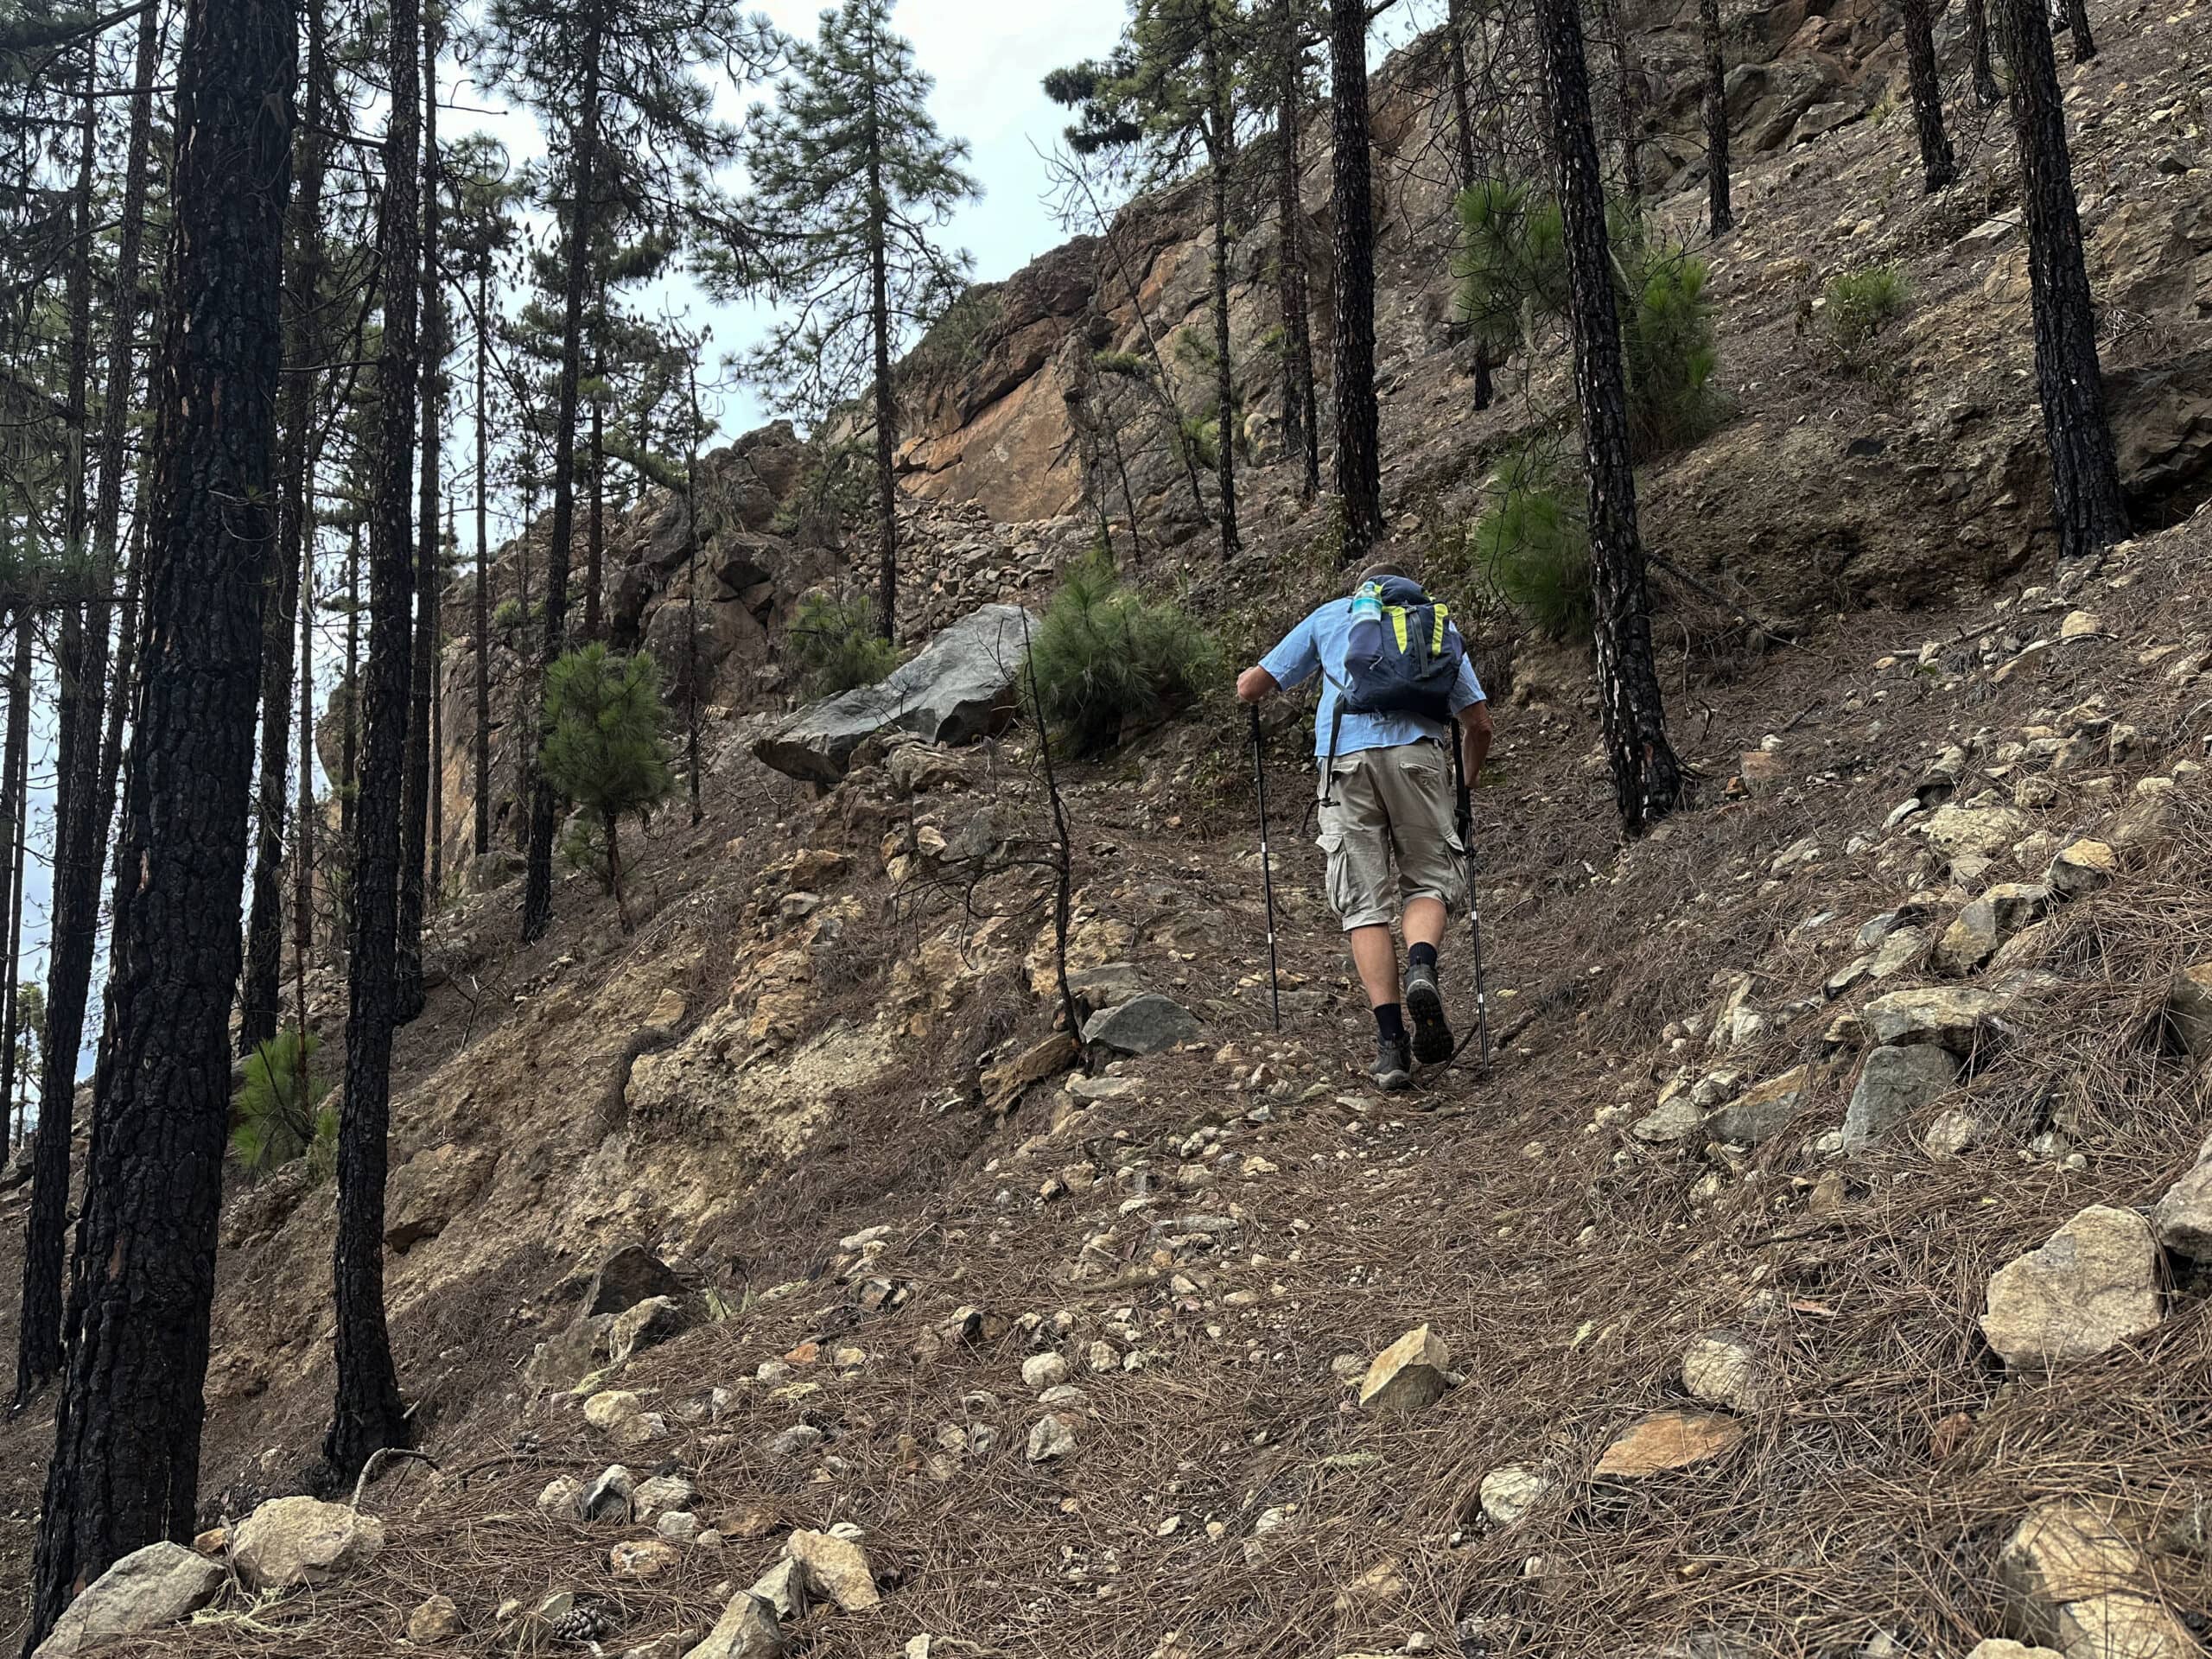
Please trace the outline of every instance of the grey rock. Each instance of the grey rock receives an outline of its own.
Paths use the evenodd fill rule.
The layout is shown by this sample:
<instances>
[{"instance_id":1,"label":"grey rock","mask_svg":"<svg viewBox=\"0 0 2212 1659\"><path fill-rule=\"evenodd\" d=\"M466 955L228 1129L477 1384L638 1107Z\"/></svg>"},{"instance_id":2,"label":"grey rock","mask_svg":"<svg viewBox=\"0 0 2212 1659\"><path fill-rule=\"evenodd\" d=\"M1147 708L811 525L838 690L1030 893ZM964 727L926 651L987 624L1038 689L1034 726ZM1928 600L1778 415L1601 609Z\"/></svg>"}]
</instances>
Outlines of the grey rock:
<instances>
[{"instance_id":1,"label":"grey rock","mask_svg":"<svg viewBox=\"0 0 2212 1659\"><path fill-rule=\"evenodd\" d=\"M2161 1244L2168 1250L2197 1262L2212 1262L2212 1138L2201 1149L2198 1162L2163 1196L2153 1213L2153 1225Z\"/></svg>"},{"instance_id":2,"label":"grey rock","mask_svg":"<svg viewBox=\"0 0 2212 1659\"><path fill-rule=\"evenodd\" d=\"M1844 1150L1857 1153L1878 1143L1897 1123L1948 1091L1955 1081L1959 1063L1941 1045L1923 1043L1900 1046L1880 1046L1868 1052L1847 1108L1842 1130Z\"/></svg>"},{"instance_id":3,"label":"grey rock","mask_svg":"<svg viewBox=\"0 0 2212 1659\"><path fill-rule=\"evenodd\" d=\"M1808 1066L1801 1065L1749 1090L1735 1101L1714 1111L1704 1120L1705 1131L1710 1140L1745 1146L1758 1145L1778 1134L1790 1122L1802 1104L1812 1078Z\"/></svg>"},{"instance_id":4,"label":"grey rock","mask_svg":"<svg viewBox=\"0 0 2212 1659\"><path fill-rule=\"evenodd\" d=\"M2155 1330L2162 1317L2158 1249L2149 1223L2132 1210L2094 1205L2075 1216L2043 1246L2010 1262L1991 1276L1981 1327L1992 1348L2015 1370L2042 1370L2066 1362L2093 1357Z\"/></svg>"},{"instance_id":5,"label":"grey rock","mask_svg":"<svg viewBox=\"0 0 2212 1659\"><path fill-rule=\"evenodd\" d=\"M533 1388L556 1391L569 1390L610 1363L610 1333L615 1319L612 1313L582 1316L538 1345L524 1371L524 1381Z\"/></svg>"},{"instance_id":6,"label":"grey rock","mask_svg":"<svg viewBox=\"0 0 2212 1659\"><path fill-rule=\"evenodd\" d=\"M685 1287L672 1269L650 1251L634 1244L618 1250L601 1264L587 1294L583 1310L584 1317L619 1314L652 1297L682 1297Z\"/></svg>"},{"instance_id":7,"label":"grey rock","mask_svg":"<svg viewBox=\"0 0 2212 1659\"><path fill-rule=\"evenodd\" d=\"M629 1468L616 1464L607 1468L582 1494L576 1510L587 1521L610 1519L620 1521L629 1518L636 1484Z\"/></svg>"},{"instance_id":8,"label":"grey rock","mask_svg":"<svg viewBox=\"0 0 2212 1659\"><path fill-rule=\"evenodd\" d=\"M1093 1016L1084 1027L1083 1041L1133 1055L1151 1054L1202 1037L1202 1028L1190 1012L1171 999L1155 993L1146 993Z\"/></svg>"},{"instance_id":9,"label":"grey rock","mask_svg":"<svg viewBox=\"0 0 2212 1659\"><path fill-rule=\"evenodd\" d=\"M685 1659L781 1659L786 1649L776 1610L768 1602L747 1590L734 1596L704 1640L690 1649Z\"/></svg>"},{"instance_id":10,"label":"grey rock","mask_svg":"<svg viewBox=\"0 0 2212 1659\"><path fill-rule=\"evenodd\" d=\"M1014 683L1027 658L1026 629L1039 626L1039 618L1017 606L985 605L939 632L919 653L877 685L855 689L810 705L754 743L754 753L765 765L801 780L832 785L843 777L854 753L866 739L887 728L912 734L934 745L957 745L973 741L1001 725L1013 707Z\"/></svg>"},{"instance_id":11,"label":"grey rock","mask_svg":"<svg viewBox=\"0 0 2212 1659\"><path fill-rule=\"evenodd\" d=\"M72 1656L92 1653L136 1635L175 1623L207 1604L220 1590L227 1576L223 1566L178 1544L162 1541L122 1556L69 1605L34 1655L34 1659L68 1659Z\"/></svg>"},{"instance_id":12,"label":"grey rock","mask_svg":"<svg viewBox=\"0 0 2212 1659\"><path fill-rule=\"evenodd\" d=\"M611 1360L618 1363L632 1357L637 1352L681 1334L690 1323L683 1305L671 1295L655 1295L638 1303L615 1317L608 1334L608 1349Z\"/></svg>"}]
</instances>

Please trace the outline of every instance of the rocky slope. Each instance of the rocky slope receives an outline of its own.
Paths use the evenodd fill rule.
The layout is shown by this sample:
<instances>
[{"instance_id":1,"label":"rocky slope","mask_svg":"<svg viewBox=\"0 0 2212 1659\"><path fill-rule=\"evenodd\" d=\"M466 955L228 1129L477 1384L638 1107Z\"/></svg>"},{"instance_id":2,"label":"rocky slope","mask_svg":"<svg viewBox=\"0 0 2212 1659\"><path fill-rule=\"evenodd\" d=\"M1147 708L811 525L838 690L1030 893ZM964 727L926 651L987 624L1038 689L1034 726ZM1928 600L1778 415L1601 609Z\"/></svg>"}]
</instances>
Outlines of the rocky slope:
<instances>
[{"instance_id":1,"label":"rocky slope","mask_svg":"<svg viewBox=\"0 0 2212 1659\"><path fill-rule=\"evenodd\" d=\"M2075 77L2085 194L2133 487L2152 532L2095 572L2050 573L2019 262L1999 130L1961 110L1970 181L1920 201L1881 11L1730 13L1746 50L1745 228L1713 250L1733 421L1645 478L1654 545L1798 644L1761 651L1707 594L1661 574L1662 664L1681 747L1705 780L1694 805L1632 849L1612 842L1580 659L1503 636L1483 647L1512 701L1481 820L1496 1065L1442 1074L1405 1105L1358 1086L1363 1020L1303 835L1276 827L1284 1028L1271 1027L1247 760L1218 706L1064 772L1075 880L1070 966L1085 1013L1119 1011L1080 1052L1052 996L1050 828L1031 741L865 746L835 788L798 785L753 758L762 720L791 700L772 642L799 595L843 563L804 512L800 448L772 429L710 461L695 545L677 502L649 499L611 537L607 607L620 642L677 643L695 617L715 641L702 822L678 804L645 832L627 935L587 877L564 882L552 936L516 950L512 888L479 869L434 930L437 989L397 1056L388 1284L402 1372L435 1468L391 1473L353 1516L257 1505L292 1489L327 1408L327 1192L295 1168L228 1200L210 1402L208 1521L238 1522L218 1576L171 1557L143 1564L162 1608L211 1604L138 1642L148 1653L544 1652L931 1654L1964 1654L1986 1637L2048 1642L2073 1659L2186 1656L2212 1608L2202 988L2211 979L2204 602L2208 234L2196 8L2112 15L2102 60ZM988 324L910 364L911 632L1001 599L1040 600L1094 526L1073 512L1065 395L1095 308L1110 344L1153 330L1192 326L1204 268L1182 192L1123 216L1094 308L1097 245L1071 245L1007 285ZM1417 50L1386 75L1385 449L1395 530L1415 550L1447 549L1491 455L1560 406L1556 353L1514 367L1497 409L1468 415L1465 354L1448 338L1433 75ZM1330 588L1322 526L1278 465L1253 473L1246 557L1224 569L1158 443L1131 467L1140 556L1242 652ZM1800 320L1828 272L1881 257L1907 268L1918 296L1878 377L1843 376ZM0 1549L21 1581L51 1416L0 1426ZM448 657L447 824L466 825L469 641ZM1640 37L1669 131L1688 54L1679 20ZM1295 815L1301 737L1285 709L1270 731L1279 815ZM1268 329L1263 229L1245 238L1240 339ZM1696 164L1684 151L1661 213L1690 226ZM513 658L494 642L495 720L513 709ZM503 599L543 553L524 544L494 573ZM1471 969L1455 935L1446 976L1464 1009Z\"/></svg>"}]
</instances>

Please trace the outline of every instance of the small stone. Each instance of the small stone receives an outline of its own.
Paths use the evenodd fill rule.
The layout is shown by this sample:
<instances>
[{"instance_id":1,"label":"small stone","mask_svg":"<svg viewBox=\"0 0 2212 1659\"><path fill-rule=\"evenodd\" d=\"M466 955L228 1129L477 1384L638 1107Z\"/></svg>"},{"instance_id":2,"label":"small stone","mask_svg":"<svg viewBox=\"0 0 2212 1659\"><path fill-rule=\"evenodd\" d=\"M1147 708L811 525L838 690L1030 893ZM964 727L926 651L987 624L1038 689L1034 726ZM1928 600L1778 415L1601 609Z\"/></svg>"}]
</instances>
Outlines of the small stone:
<instances>
[{"instance_id":1,"label":"small stone","mask_svg":"<svg viewBox=\"0 0 2212 1659\"><path fill-rule=\"evenodd\" d=\"M1510 1526L1534 1510L1553 1489L1554 1482L1537 1468L1529 1465L1507 1465L1488 1471L1478 1485L1478 1501L1486 1517L1496 1526Z\"/></svg>"},{"instance_id":2,"label":"small stone","mask_svg":"<svg viewBox=\"0 0 2212 1659\"><path fill-rule=\"evenodd\" d=\"M2030 1646L2005 1638L1989 1638L1980 1643L1967 1655L1967 1659L2066 1659L2057 1650L2039 1646Z\"/></svg>"},{"instance_id":3,"label":"small stone","mask_svg":"<svg viewBox=\"0 0 2212 1659\"><path fill-rule=\"evenodd\" d=\"M2045 879L2052 891L2069 899L2078 899L2108 884L2120 874L2117 854L2107 842L2083 838L2064 847L2051 864Z\"/></svg>"},{"instance_id":4,"label":"small stone","mask_svg":"<svg viewBox=\"0 0 2212 1659\"><path fill-rule=\"evenodd\" d=\"M2105 1515L2085 1503L2063 1501L2047 1503L2031 1514L2012 1534L1998 1557L1998 1576L2007 1594L2008 1623L2020 1637L2055 1645L2069 1659L2196 1659L2197 1646L2171 1614L2154 1599L2154 1578L2143 1554Z\"/></svg>"},{"instance_id":5,"label":"small stone","mask_svg":"<svg viewBox=\"0 0 2212 1659\"><path fill-rule=\"evenodd\" d=\"M686 1510L671 1510L661 1514L654 1522L656 1533L661 1537L677 1543L689 1543L699 1537L699 1524L696 1516Z\"/></svg>"},{"instance_id":6,"label":"small stone","mask_svg":"<svg viewBox=\"0 0 2212 1659\"><path fill-rule=\"evenodd\" d=\"M609 1332L610 1359L618 1363L645 1350L680 1334L689 1323L681 1303L668 1296L650 1297L616 1316Z\"/></svg>"},{"instance_id":7,"label":"small stone","mask_svg":"<svg viewBox=\"0 0 2212 1659\"><path fill-rule=\"evenodd\" d=\"M641 1445L666 1435L666 1425L657 1414L645 1413L639 1395L628 1390L606 1390L594 1395L584 1404L585 1421L624 1446Z\"/></svg>"},{"instance_id":8,"label":"small stone","mask_svg":"<svg viewBox=\"0 0 2212 1659\"><path fill-rule=\"evenodd\" d=\"M2175 1254L2202 1262L2212 1262L2212 1138L2200 1150L2198 1161L2161 1198L2153 1213L2153 1225L2160 1244Z\"/></svg>"},{"instance_id":9,"label":"small stone","mask_svg":"<svg viewBox=\"0 0 2212 1659\"><path fill-rule=\"evenodd\" d=\"M463 1626L456 1605L446 1595L434 1594L417 1605L411 1612L405 1630L408 1641L417 1645L434 1645L452 1641L461 1634Z\"/></svg>"},{"instance_id":10,"label":"small stone","mask_svg":"<svg viewBox=\"0 0 2212 1659\"><path fill-rule=\"evenodd\" d=\"M804 1567L809 1588L849 1613L868 1611L881 1601L864 1554L855 1541L830 1533L802 1529L793 1532L785 1542L789 1557Z\"/></svg>"},{"instance_id":11,"label":"small stone","mask_svg":"<svg viewBox=\"0 0 2212 1659\"><path fill-rule=\"evenodd\" d=\"M1939 1114L1929 1127L1923 1144L1929 1155L1939 1161L1955 1159L1981 1142L1987 1131L1979 1117L1963 1109L1954 1108Z\"/></svg>"},{"instance_id":12,"label":"small stone","mask_svg":"<svg viewBox=\"0 0 2212 1659\"><path fill-rule=\"evenodd\" d=\"M1920 988L1889 993L1869 1002L1857 1016L1875 1045L1936 1043L1961 1056L1971 1052L1986 1023L2005 1010L2011 999L1983 986Z\"/></svg>"},{"instance_id":13,"label":"small stone","mask_svg":"<svg viewBox=\"0 0 2212 1659\"><path fill-rule=\"evenodd\" d=\"M2161 1319L2158 1249L2150 1224L2133 1211L2097 1205L2081 1211L2040 1248L2007 1263L1991 1276L1981 1327L1992 1347L2014 1369L2034 1370L2099 1355L2154 1330Z\"/></svg>"},{"instance_id":14,"label":"small stone","mask_svg":"<svg viewBox=\"0 0 2212 1659\"><path fill-rule=\"evenodd\" d=\"M573 1476L562 1475L549 1482L538 1496L536 1505L539 1511L550 1518L559 1520L575 1520L582 1517L582 1503L586 1489L582 1482Z\"/></svg>"},{"instance_id":15,"label":"small stone","mask_svg":"<svg viewBox=\"0 0 2212 1659\"><path fill-rule=\"evenodd\" d=\"M614 1465L606 1469L582 1494L578 1508L581 1518L588 1522L611 1519L620 1521L629 1519L635 1484L630 1471L625 1465Z\"/></svg>"},{"instance_id":16,"label":"small stone","mask_svg":"<svg viewBox=\"0 0 2212 1659\"><path fill-rule=\"evenodd\" d=\"M613 1577L622 1581L640 1582L656 1579L681 1562L681 1550L665 1539L657 1538L627 1541L614 1545L608 1553L608 1568Z\"/></svg>"},{"instance_id":17,"label":"small stone","mask_svg":"<svg viewBox=\"0 0 2212 1659\"><path fill-rule=\"evenodd\" d=\"M1706 1332L1693 1339L1684 1355L1681 1369L1684 1386L1693 1397L1705 1403L1739 1411L1751 1411L1759 1405L1764 1390L1758 1355L1749 1343L1734 1332L1722 1331Z\"/></svg>"},{"instance_id":18,"label":"small stone","mask_svg":"<svg viewBox=\"0 0 2212 1659\"><path fill-rule=\"evenodd\" d=\"M2212 1058L2212 961L2189 967L2177 974L2170 987L2164 1014L2183 1050L2193 1059L2202 1063Z\"/></svg>"},{"instance_id":19,"label":"small stone","mask_svg":"<svg viewBox=\"0 0 2212 1659\"><path fill-rule=\"evenodd\" d=\"M1065 1357L1057 1351L1033 1355L1023 1362L1021 1374L1024 1384L1033 1390L1043 1390L1065 1382L1071 1370Z\"/></svg>"},{"instance_id":20,"label":"small stone","mask_svg":"<svg viewBox=\"0 0 2212 1659\"><path fill-rule=\"evenodd\" d=\"M1712 1140L1742 1146L1759 1145L1782 1131L1796 1115L1810 1086L1811 1071L1808 1065L1801 1064L1749 1090L1733 1102L1717 1109L1704 1120L1705 1131Z\"/></svg>"},{"instance_id":21,"label":"small stone","mask_svg":"<svg viewBox=\"0 0 2212 1659\"><path fill-rule=\"evenodd\" d=\"M1694 1466L1718 1458L1736 1448L1747 1432L1741 1420L1723 1413L1670 1409L1650 1413L1623 1431L1610 1443L1592 1472L1597 1478L1639 1479Z\"/></svg>"},{"instance_id":22,"label":"small stone","mask_svg":"<svg viewBox=\"0 0 2212 1659\"><path fill-rule=\"evenodd\" d=\"M1945 804L1931 815L1923 831L1930 845L1948 861L1968 855L1994 859L2028 832L2031 823L2021 812L2008 807L1974 808Z\"/></svg>"},{"instance_id":23,"label":"small stone","mask_svg":"<svg viewBox=\"0 0 2212 1659\"><path fill-rule=\"evenodd\" d=\"M648 1522L664 1511L689 1510L696 1500L697 1490L690 1478L678 1475L655 1476L637 1485L632 1495L632 1512L637 1520Z\"/></svg>"},{"instance_id":24,"label":"small stone","mask_svg":"<svg viewBox=\"0 0 2212 1659\"><path fill-rule=\"evenodd\" d=\"M1073 1428L1066 1418L1056 1413L1047 1413L1035 1423L1029 1433L1026 1454L1028 1461L1034 1463L1051 1461L1072 1454L1077 1447Z\"/></svg>"},{"instance_id":25,"label":"small stone","mask_svg":"<svg viewBox=\"0 0 2212 1659\"><path fill-rule=\"evenodd\" d=\"M2099 636L2104 632L2104 624L2098 613L2085 610L2074 610L2062 620L2059 637L2063 642Z\"/></svg>"},{"instance_id":26,"label":"small stone","mask_svg":"<svg viewBox=\"0 0 2212 1659\"><path fill-rule=\"evenodd\" d=\"M1404 1412L1417 1410L1433 1403L1446 1390L1450 1354L1446 1344L1425 1324L1409 1332L1377 1356L1369 1367L1361 1388L1358 1402L1363 1408Z\"/></svg>"},{"instance_id":27,"label":"small stone","mask_svg":"<svg viewBox=\"0 0 2212 1659\"><path fill-rule=\"evenodd\" d=\"M822 1430L809 1424L800 1423L784 1429L767 1440L763 1448L770 1456L784 1461L795 1461L804 1458L821 1445L826 1436Z\"/></svg>"}]
</instances>

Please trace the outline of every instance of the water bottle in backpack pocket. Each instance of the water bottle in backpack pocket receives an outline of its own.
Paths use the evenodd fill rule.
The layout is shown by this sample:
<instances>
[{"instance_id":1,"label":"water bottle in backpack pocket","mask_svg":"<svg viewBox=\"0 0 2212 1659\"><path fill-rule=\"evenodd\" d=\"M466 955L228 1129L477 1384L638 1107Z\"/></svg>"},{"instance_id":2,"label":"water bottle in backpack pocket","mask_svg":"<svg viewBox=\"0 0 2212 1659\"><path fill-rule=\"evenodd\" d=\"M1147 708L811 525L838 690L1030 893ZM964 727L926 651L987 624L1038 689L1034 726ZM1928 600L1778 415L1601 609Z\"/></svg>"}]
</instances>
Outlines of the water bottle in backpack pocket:
<instances>
[{"instance_id":1,"label":"water bottle in backpack pocket","mask_svg":"<svg viewBox=\"0 0 2212 1659\"><path fill-rule=\"evenodd\" d=\"M1451 697L1465 658L1465 646L1446 604L1430 596L1419 583L1405 577L1387 576L1364 583L1352 597L1345 658L1346 680L1338 695L1332 722L1327 763L1332 765L1344 714L1402 714L1447 723L1452 716Z\"/></svg>"}]
</instances>

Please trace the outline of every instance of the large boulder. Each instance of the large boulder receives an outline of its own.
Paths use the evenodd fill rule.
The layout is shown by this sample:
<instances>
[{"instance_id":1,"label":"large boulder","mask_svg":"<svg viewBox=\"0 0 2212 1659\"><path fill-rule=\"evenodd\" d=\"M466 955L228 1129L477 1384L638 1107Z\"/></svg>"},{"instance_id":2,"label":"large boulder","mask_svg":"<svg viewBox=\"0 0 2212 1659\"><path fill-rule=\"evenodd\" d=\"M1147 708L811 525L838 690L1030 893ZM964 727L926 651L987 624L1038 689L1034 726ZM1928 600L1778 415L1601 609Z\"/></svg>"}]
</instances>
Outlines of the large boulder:
<instances>
[{"instance_id":1,"label":"large boulder","mask_svg":"<svg viewBox=\"0 0 2212 1659\"><path fill-rule=\"evenodd\" d=\"M1981 1326L1993 1349L2015 1370L2038 1370L2069 1361L2090 1358L2152 1331L2162 1319L2158 1249L2150 1224L2132 1210L2094 1205L2074 1216L2044 1247L2012 1260L1991 1276Z\"/></svg>"},{"instance_id":2,"label":"large boulder","mask_svg":"<svg viewBox=\"0 0 2212 1659\"><path fill-rule=\"evenodd\" d=\"M1027 658L1027 632L1040 625L1038 618L1018 606L987 604L938 633L920 652L876 685L857 688L810 705L754 742L754 754L767 766L798 779L832 785L842 779L855 750L869 737L886 729L911 733L932 744L952 745L971 742L997 728L1013 708L1014 683Z\"/></svg>"},{"instance_id":3,"label":"large boulder","mask_svg":"<svg viewBox=\"0 0 2212 1659\"><path fill-rule=\"evenodd\" d=\"M385 1535L382 1521L342 1503L327 1503L304 1496L277 1498L261 1504L232 1534L230 1559L242 1580L251 1589L280 1591L295 1586L317 1584L359 1568L382 1549Z\"/></svg>"},{"instance_id":4,"label":"large boulder","mask_svg":"<svg viewBox=\"0 0 2212 1659\"><path fill-rule=\"evenodd\" d=\"M92 1652L141 1633L175 1623L207 1604L219 1591L227 1575L222 1565L177 1543L161 1541L123 1556L70 1604L35 1652L32 1659L62 1659Z\"/></svg>"}]
</instances>

